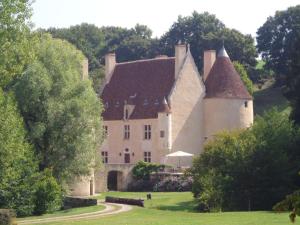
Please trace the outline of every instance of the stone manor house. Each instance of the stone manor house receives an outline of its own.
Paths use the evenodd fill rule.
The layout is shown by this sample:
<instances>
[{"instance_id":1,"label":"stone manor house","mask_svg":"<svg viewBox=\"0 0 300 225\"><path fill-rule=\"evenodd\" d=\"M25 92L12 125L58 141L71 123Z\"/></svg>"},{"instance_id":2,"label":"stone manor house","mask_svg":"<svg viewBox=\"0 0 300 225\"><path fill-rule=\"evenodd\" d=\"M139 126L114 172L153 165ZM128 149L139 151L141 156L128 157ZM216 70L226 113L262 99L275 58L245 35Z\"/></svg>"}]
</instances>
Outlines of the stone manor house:
<instances>
[{"instance_id":1,"label":"stone manor house","mask_svg":"<svg viewBox=\"0 0 300 225\"><path fill-rule=\"evenodd\" d=\"M189 47L183 44L177 44L175 48L175 57L169 57L162 55L155 58L121 63L116 63L116 55L112 53L105 55L105 81L101 93L101 97L105 110L103 114L104 126L106 137L99 152L101 154L104 165L101 171L95 171L94 176L77 182L72 191L72 195L88 195L107 190L107 188L118 190L126 190L127 185L131 178L131 170L135 163L142 160L148 162L174 164L174 161L167 161L165 156L171 152L182 151L198 155L202 152L205 142L213 137L219 131L250 127L253 122L253 102L251 97L235 69L224 47L219 50L218 54L213 50L204 51L204 71L201 75L196 66ZM191 165L190 157L182 162L185 166Z\"/></svg>"}]
</instances>

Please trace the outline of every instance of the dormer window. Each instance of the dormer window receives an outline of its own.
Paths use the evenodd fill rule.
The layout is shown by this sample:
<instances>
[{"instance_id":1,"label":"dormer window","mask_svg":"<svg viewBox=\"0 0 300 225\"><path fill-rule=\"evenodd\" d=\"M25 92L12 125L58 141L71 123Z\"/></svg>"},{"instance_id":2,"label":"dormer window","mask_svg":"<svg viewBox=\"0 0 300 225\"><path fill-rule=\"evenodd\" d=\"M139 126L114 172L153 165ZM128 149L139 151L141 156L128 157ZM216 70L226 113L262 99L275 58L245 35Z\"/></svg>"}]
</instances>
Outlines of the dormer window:
<instances>
[{"instance_id":1,"label":"dormer window","mask_svg":"<svg viewBox=\"0 0 300 225\"><path fill-rule=\"evenodd\" d=\"M129 113L128 109L125 109L125 119L127 120L129 117Z\"/></svg>"},{"instance_id":2,"label":"dormer window","mask_svg":"<svg viewBox=\"0 0 300 225\"><path fill-rule=\"evenodd\" d=\"M154 105L159 105L159 102L157 98L154 103Z\"/></svg>"},{"instance_id":3,"label":"dormer window","mask_svg":"<svg viewBox=\"0 0 300 225\"><path fill-rule=\"evenodd\" d=\"M115 107L119 107L120 103L119 105L119 101L117 101L115 105Z\"/></svg>"},{"instance_id":4,"label":"dormer window","mask_svg":"<svg viewBox=\"0 0 300 225\"><path fill-rule=\"evenodd\" d=\"M143 105L145 106L149 104L148 100L146 99L145 98Z\"/></svg>"},{"instance_id":5,"label":"dormer window","mask_svg":"<svg viewBox=\"0 0 300 225\"><path fill-rule=\"evenodd\" d=\"M105 108L107 109L109 105L107 101L105 104Z\"/></svg>"}]
</instances>

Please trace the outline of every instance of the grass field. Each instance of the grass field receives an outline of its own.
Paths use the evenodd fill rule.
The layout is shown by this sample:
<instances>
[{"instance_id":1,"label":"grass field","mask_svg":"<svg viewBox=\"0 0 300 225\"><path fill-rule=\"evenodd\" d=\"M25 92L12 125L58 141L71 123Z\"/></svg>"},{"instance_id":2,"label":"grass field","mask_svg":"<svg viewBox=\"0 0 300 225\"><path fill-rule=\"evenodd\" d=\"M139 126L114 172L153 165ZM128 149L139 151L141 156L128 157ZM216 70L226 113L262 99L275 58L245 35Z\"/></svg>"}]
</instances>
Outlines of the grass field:
<instances>
[{"instance_id":1,"label":"grass field","mask_svg":"<svg viewBox=\"0 0 300 225\"><path fill-rule=\"evenodd\" d=\"M145 200L145 208L135 207L132 211L111 216L108 216L96 219L76 221L72 222L63 222L64 225L142 225L290 225L288 217L288 213L277 214L272 212L236 212L214 213L198 213L193 211L195 203L191 193L185 192L187 193L152 193L152 200ZM147 193L111 192L102 194L99 199L103 198L108 195L111 196L141 198L145 199ZM48 223L54 225L62 224L61 222L59 223ZM300 220L295 223L296 224L300 224Z\"/></svg>"},{"instance_id":2,"label":"grass field","mask_svg":"<svg viewBox=\"0 0 300 225\"><path fill-rule=\"evenodd\" d=\"M87 213L99 211L104 209L105 207L101 205L96 205L98 206L92 206L79 208L75 208L71 209L58 211L50 214L45 214L41 216L32 216L24 218L19 218L19 220L26 220L39 219L55 217L64 216L68 216L80 214L85 213Z\"/></svg>"}]
</instances>

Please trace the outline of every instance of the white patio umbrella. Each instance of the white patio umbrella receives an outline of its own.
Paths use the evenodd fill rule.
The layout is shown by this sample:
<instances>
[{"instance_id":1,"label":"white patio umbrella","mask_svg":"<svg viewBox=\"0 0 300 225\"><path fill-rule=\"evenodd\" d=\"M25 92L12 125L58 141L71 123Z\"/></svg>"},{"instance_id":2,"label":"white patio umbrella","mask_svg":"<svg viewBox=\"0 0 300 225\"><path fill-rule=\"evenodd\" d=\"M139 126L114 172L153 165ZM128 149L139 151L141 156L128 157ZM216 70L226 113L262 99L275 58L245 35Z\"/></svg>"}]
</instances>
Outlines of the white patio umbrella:
<instances>
[{"instance_id":1,"label":"white patio umbrella","mask_svg":"<svg viewBox=\"0 0 300 225\"><path fill-rule=\"evenodd\" d=\"M179 168L180 166L180 161L181 157L190 157L194 156L193 154L181 151L177 151L166 155L166 157L178 157L179 159Z\"/></svg>"}]
</instances>

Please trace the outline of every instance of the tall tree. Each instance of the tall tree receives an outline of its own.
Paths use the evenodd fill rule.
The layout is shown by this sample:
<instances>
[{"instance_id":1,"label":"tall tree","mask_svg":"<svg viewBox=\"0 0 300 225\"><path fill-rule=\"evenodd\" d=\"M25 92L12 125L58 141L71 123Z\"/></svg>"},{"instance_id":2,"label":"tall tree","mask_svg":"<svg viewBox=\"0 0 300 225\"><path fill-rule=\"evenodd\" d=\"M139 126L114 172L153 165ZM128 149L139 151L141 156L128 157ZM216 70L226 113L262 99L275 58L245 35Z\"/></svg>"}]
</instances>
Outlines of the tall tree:
<instances>
[{"instance_id":1,"label":"tall tree","mask_svg":"<svg viewBox=\"0 0 300 225\"><path fill-rule=\"evenodd\" d=\"M101 104L91 86L90 80L81 80L82 70L82 61L84 57L74 46L65 41L42 35L36 51L37 60L31 64L19 80L15 86L15 93L28 129L30 138L35 147L40 163L40 169L51 168L55 177L61 182L70 180L73 176L86 175L90 174L90 169L96 166L99 156L97 149L101 141Z\"/></svg>"},{"instance_id":2,"label":"tall tree","mask_svg":"<svg viewBox=\"0 0 300 225\"><path fill-rule=\"evenodd\" d=\"M54 38L64 39L76 46L80 50L82 51L84 55L88 58L89 62L89 70L93 70L100 67L100 60L101 54L105 44L103 32L99 28L92 24L82 23L82 24L69 27L70 28L48 28L47 32L51 33Z\"/></svg>"},{"instance_id":3,"label":"tall tree","mask_svg":"<svg viewBox=\"0 0 300 225\"><path fill-rule=\"evenodd\" d=\"M157 52L157 48L155 47L159 41L156 39L151 39L152 32L147 26L138 24L133 28L129 29L117 27L102 27L101 29L104 33L107 45L104 50L104 54L108 52L115 51L117 56L117 61L121 62L146 58L150 58L155 56Z\"/></svg>"},{"instance_id":4,"label":"tall tree","mask_svg":"<svg viewBox=\"0 0 300 225\"><path fill-rule=\"evenodd\" d=\"M0 6L0 73L0 86L4 88L16 77L22 73L26 64L32 60L32 43L30 43L29 32L29 20L31 13L31 7L30 9L31 0L2 0Z\"/></svg>"},{"instance_id":5,"label":"tall tree","mask_svg":"<svg viewBox=\"0 0 300 225\"><path fill-rule=\"evenodd\" d=\"M249 35L244 35L237 31L226 28L222 22L213 15L206 12L201 14L194 11L191 16L183 17L179 16L177 22L175 22L167 33L163 35L160 41L163 49L165 49L165 53L169 55L174 55L174 47L179 41L191 44L191 51L200 70L202 70L203 64L203 51L209 49L220 49L223 40L224 40L226 48L232 60L239 61L247 67L255 66L256 62L255 58L257 54L254 44L254 39Z\"/></svg>"},{"instance_id":6,"label":"tall tree","mask_svg":"<svg viewBox=\"0 0 300 225\"><path fill-rule=\"evenodd\" d=\"M300 62L300 15L300 5L288 8L287 10L276 12L275 16L269 17L265 23L258 30L257 44L258 50L262 53L262 57L266 60L267 66L275 71L277 81L280 81L284 86L284 95L290 100L293 109L291 115L293 120L298 124L300 124Z\"/></svg>"},{"instance_id":7,"label":"tall tree","mask_svg":"<svg viewBox=\"0 0 300 225\"><path fill-rule=\"evenodd\" d=\"M34 190L31 186L34 184L33 177L37 170L37 163L34 162L33 155L33 149L28 142L26 138L26 132L23 121L19 112L15 101L11 94L5 94L0 88L0 156L0 208L11 208L15 209L18 215L29 215L33 212L34 206Z\"/></svg>"},{"instance_id":8,"label":"tall tree","mask_svg":"<svg viewBox=\"0 0 300 225\"><path fill-rule=\"evenodd\" d=\"M284 89L284 93L287 98L291 101L292 108L291 117L299 126L300 124L300 36L299 38L295 44L295 48L294 49L291 53L291 61L288 70L286 80L286 85Z\"/></svg>"},{"instance_id":9,"label":"tall tree","mask_svg":"<svg viewBox=\"0 0 300 225\"><path fill-rule=\"evenodd\" d=\"M258 29L257 34L257 47L263 58L266 62L266 66L274 70L277 75L286 75L288 72L291 58L291 54L296 48L296 43L300 38L300 5L288 8L287 10L281 11L277 11L274 16L269 17L265 23Z\"/></svg>"}]
</instances>

